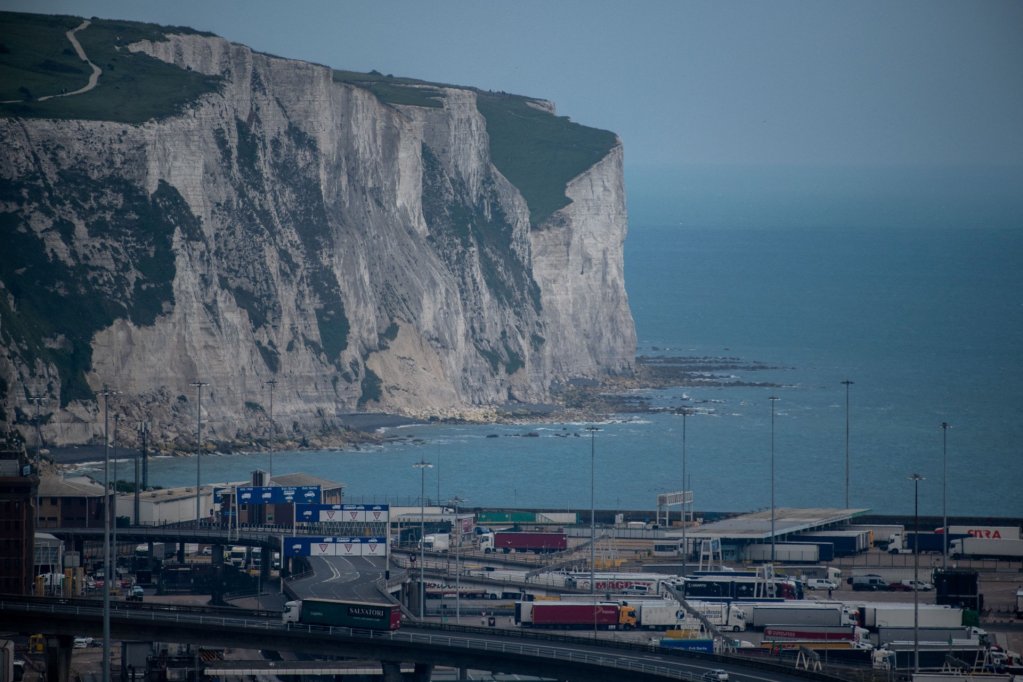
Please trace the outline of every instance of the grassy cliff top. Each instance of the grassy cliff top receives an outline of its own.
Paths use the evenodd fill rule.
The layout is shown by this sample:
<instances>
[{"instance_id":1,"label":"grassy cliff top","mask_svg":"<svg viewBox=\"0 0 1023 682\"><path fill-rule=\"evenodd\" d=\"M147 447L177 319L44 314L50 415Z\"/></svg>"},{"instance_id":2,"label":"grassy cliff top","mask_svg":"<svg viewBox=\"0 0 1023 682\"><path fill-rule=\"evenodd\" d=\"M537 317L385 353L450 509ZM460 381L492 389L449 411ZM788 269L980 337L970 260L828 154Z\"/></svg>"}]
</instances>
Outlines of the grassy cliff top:
<instances>
[{"instance_id":1,"label":"grassy cliff top","mask_svg":"<svg viewBox=\"0 0 1023 682\"><path fill-rule=\"evenodd\" d=\"M97 88L82 94L38 101L42 97L75 91L87 84L92 69L77 56L65 33L83 23L81 17L5 12L0 12L0 103L0 117L106 120L134 124L174 115L200 96L219 88L220 79L185 70L143 54L129 52L125 46L140 40L162 41L168 34L201 33L192 29L126 21L92 19L89 27L75 34L89 59L103 70ZM530 104L536 100L521 96L474 89L491 141L491 158L500 172L521 191L529 206L534 227L542 224L551 214L569 203L564 191L568 182L605 156L618 141L613 133L583 126ZM424 107L443 107L443 88L460 87L380 74L334 70L333 80L369 90L385 104Z\"/></svg>"},{"instance_id":2,"label":"grassy cliff top","mask_svg":"<svg viewBox=\"0 0 1023 682\"><path fill-rule=\"evenodd\" d=\"M491 158L502 174L520 190L530 208L532 225L539 226L552 214L569 203L564 190L569 181L605 157L618 141L614 133L577 124L562 116L557 116L534 104L535 98L470 88L477 94L477 106L486 120L491 149ZM443 107L443 88L462 87L381 74L377 72L363 73L334 70L334 80L367 89L387 104L427 107Z\"/></svg>"},{"instance_id":3,"label":"grassy cliff top","mask_svg":"<svg viewBox=\"0 0 1023 682\"><path fill-rule=\"evenodd\" d=\"M173 33L199 33L189 28L160 26L138 22L92 19L89 26L75 35L89 59L102 70L98 86L83 94L39 101L39 98L75 91L87 85L92 69L79 58L65 33L80 25L84 19L72 16L0 12L3 30L0 34L0 102L0 116L34 118L105 120L127 123L138 123L175 114L197 97L218 87L220 79L184 70L143 54L129 52L125 46L143 39L158 41Z\"/></svg>"}]
</instances>

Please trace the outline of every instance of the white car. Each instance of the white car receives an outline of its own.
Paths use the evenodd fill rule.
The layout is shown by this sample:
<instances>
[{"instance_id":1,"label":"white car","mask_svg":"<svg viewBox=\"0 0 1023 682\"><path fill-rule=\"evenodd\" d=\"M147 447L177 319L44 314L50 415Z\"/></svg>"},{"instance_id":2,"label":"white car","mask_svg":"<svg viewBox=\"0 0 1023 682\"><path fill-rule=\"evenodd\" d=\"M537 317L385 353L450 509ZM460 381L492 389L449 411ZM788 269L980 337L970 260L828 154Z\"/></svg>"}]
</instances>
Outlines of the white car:
<instances>
[{"instance_id":1,"label":"white car","mask_svg":"<svg viewBox=\"0 0 1023 682\"><path fill-rule=\"evenodd\" d=\"M902 580L901 583L911 590L915 587L917 591L930 591L934 589L933 585L927 582L910 580Z\"/></svg>"},{"instance_id":2,"label":"white car","mask_svg":"<svg viewBox=\"0 0 1023 682\"><path fill-rule=\"evenodd\" d=\"M728 672L722 669L712 669L703 674L701 679L705 682L728 682L729 678Z\"/></svg>"},{"instance_id":3,"label":"white car","mask_svg":"<svg viewBox=\"0 0 1023 682\"><path fill-rule=\"evenodd\" d=\"M824 579L808 579L806 583L806 587L811 590L815 590L819 589L826 590L833 590L838 588L837 584L830 580Z\"/></svg>"}]
</instances>

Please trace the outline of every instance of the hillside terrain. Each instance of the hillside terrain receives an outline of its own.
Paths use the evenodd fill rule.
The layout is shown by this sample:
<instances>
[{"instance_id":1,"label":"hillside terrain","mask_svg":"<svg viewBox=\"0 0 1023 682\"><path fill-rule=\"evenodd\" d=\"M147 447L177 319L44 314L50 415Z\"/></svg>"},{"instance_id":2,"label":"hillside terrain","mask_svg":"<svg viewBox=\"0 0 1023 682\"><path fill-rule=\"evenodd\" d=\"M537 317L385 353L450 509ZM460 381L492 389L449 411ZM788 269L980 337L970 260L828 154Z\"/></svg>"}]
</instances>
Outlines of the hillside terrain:
<instances>
[{"instance_id":1,"label":"hillside terrain","mask_svg":"<svg viewBox=\"0 0 1023 682\"><path fill-rule=\"evenodd\" d=\"M1 13L5 27L0 44L0 132L6 144L0 170L0 418L28 433L38 407L42 433L47 444L90 443L102 435L103 387L111 388L110 413L130 425L149 421L157 441L183 447L195 440L197 382L201 382L204 435L220 442L247 442L273 435L295 439L342 432L347 412L386 412L422 418L488 419L501 407L553 402L567 386L633 374L636 335L624 288L622 247L626 230L621 144L615 134L575 124L543 100L377 74L361 74L264 54L193 29L74 17ZM83 87L98 70L95 88Z\"/></svg>"}]
</instances>

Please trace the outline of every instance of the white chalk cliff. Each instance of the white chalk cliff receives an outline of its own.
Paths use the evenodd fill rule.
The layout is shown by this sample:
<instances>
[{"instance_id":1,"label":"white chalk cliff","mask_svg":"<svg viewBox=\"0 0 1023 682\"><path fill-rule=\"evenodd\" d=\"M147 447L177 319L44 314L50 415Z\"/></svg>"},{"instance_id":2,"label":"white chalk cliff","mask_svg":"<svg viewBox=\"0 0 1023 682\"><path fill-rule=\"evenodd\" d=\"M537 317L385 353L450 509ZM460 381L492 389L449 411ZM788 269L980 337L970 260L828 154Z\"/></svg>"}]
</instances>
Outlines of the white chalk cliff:
<instances>
[{"instance_id":1,"label":"white chalk cliff","mask_svg":"<svg viewBox=\"0 0 1023 682\"><path fill-rule=\"evenodd\" d=\"M25 430L36 410L29 395L43 395L44 433L47 443L83 443L103 433L101 387L117 390L110 408L131 423L148 418L159 438L186 441L195 430L195 380L209 383L201 395L205 435L212 439L242 439L268 431L269 381L274 379L273 416L278 432L299 435L337 429L345 412L374 411L445 417L477 415L498 404L548 402L558 385L632 371L636 337L624 285L623 244L627 230L621 144L614 138L605 156L566 182L566 204L538 220L523 193L494 163L488 120L478 107L478 91L447 86L431 88L433 106L387 102L368 88L339 80L328 67L261 54L211 35L181 34L129 46L186 70L222 77L221 87L167 117L136 124L84 119L0 118L0 181L12 188L0 197L0 211L27 273L52 273L35 282L0 281L8 317L29 309L89 332L82 340L42 321L34 336L8 319L0 320L0 377L5 383L4 418Z\"/></svg>"}]
</instances>

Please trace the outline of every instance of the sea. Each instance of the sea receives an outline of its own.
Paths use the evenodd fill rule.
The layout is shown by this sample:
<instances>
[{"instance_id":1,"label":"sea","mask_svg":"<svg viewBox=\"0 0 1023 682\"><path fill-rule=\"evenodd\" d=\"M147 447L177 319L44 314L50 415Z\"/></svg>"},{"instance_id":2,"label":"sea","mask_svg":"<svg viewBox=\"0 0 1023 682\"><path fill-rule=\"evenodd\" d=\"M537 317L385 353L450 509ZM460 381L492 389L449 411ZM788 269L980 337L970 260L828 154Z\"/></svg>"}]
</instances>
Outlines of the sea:
<instances>
[{"instance_id":1,"label":"sea","mask_svg":"<svg viewBox=\"0 0 1023 682\"><path fill-rule=\"evenodd\" d=\"M723 373L736 385L641 391L663 413L618 415L600 423L485 425L412 425L386 429L387 443L350 450L304 451L203 456L203 482L245 480L254 469L308 473L345 484L347 502L413 505L458 499L467 507L638 510L655 520L658 494L690 489L696 512L748 512L776 507L848 507L880 514L913 514L915 498L919 514L1023 517L1023 230L985 228L735 229L632 225L625 246L626 286L637 329L639 356L734 358L737 369ZM166 486L195 484L195 458L157 458L150 463L150 483ZM673 412L680 407L690 408L686 419Z\"/></svg>"}]
</instances>

